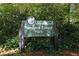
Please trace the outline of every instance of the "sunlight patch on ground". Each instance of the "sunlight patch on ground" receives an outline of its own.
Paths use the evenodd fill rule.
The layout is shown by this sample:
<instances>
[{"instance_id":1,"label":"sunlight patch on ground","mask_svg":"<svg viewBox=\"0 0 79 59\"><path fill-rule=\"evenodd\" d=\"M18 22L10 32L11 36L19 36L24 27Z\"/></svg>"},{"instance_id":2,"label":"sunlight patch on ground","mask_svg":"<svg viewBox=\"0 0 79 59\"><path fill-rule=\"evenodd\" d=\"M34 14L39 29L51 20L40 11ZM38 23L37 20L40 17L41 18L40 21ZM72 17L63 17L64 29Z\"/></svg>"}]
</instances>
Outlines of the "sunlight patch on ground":
<instances>
[{"instance_id":1,"label":"sunlight patch on ground","mask_svg":"<svg viewBox=\"0 0 79 59\"><path fill-rule=\"evenodd\" d=\"M1 56L4 55L16 54L18 51L18 49L7 50L3 49L0 48L0 54Z\"/></svg>"}]
</instances>

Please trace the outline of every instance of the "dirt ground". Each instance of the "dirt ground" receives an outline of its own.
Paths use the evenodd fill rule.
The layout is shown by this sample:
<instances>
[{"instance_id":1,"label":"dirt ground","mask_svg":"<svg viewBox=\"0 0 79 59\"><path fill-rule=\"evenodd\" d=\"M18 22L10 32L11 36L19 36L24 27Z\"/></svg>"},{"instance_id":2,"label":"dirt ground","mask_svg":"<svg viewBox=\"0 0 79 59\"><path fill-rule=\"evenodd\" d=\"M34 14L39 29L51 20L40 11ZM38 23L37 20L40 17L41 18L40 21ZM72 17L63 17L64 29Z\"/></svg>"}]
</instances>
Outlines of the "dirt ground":
<instances>
[{"instance_id":1,"label":"dirt ground","mask_svg":"<svg viewBox=\"0 0 79 59\"><path fill-rule=\"evenodd\" d=\"M70 50L65 50L62 52L59 51L55 53L55 55L54 54L53 52L51 55L50 55L44 50L39 50L32 52L28 51L30 50L25 50L25 53L24 51L23 56L75 56L79 56L79 52L69 51ZM0 56L20 56L20 54L18 49L12 50L4 50L0 49ZM62 55L59 54L63 53L62 54Z\"/></svg>"},{"instance_id":2,"label":"dirt ground","mask_svg":"<svg viewBox=\"0 0 79 59\"><path fill-rule=\"evenodd\" d=\"M38 50L31 53L29 52L25 52L24 54L29 56L79 56L79 52L78 52L67 50L61 51L63 52L58 51L54 53L53 53L50 55L44 50Z\"/></svg>"},{"instance_id":3,"label":"dirt ground","mask_svg":"<svg viewBox=\"0 0 79 59\"><path fill-rule=\"evenodd\" d=\"M31 55L36 56L48 56L48 53L44 50L38 50L31 53L33 54Z\"/></svg>"},{"instance_id":4,"label":"dirt ground","mask_svg":"<svg viewBox=\"0 0 79 59\"><path fill-rule=\"evenodd\" d=\"M5 56L10 55L17 54L18 50L19 49L14 49L10 50L0 49L0 56L4 56L5 54Z\"/></svg>"},{"instance_id":5,"label":"dirt ground","mask_svg":"<svg viewBox=\"0 0 79 59\"><path fill-rule=\"evenodd\" d=\"M64 52L63 52L65 56L79 56L79 51L75 52L75 51L64 50Z\"/></svg>"}]
</instances>

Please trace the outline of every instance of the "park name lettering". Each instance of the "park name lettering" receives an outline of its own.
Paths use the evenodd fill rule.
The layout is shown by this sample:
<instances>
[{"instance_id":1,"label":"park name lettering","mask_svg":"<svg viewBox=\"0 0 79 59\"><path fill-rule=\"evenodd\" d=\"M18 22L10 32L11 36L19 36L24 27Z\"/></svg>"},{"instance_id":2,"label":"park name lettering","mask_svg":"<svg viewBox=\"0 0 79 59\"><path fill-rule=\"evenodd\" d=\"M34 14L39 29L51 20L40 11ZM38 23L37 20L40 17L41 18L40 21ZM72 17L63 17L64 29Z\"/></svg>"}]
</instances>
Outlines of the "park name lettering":
<instances>
[{"instance_id":1,"label":"park name lettering","mask_svg":"<svg viewBox=\"0 0 79 59\"><path fill-rule=\"evenodd\" d=\"M39 29L41 30L42 29L46 30L44 29L49 30L51 30L53 28L51 27L40 26L38 27L28 27L26 28L27 30L32 29L32 30Z\"/></svg>"}]
</instances>

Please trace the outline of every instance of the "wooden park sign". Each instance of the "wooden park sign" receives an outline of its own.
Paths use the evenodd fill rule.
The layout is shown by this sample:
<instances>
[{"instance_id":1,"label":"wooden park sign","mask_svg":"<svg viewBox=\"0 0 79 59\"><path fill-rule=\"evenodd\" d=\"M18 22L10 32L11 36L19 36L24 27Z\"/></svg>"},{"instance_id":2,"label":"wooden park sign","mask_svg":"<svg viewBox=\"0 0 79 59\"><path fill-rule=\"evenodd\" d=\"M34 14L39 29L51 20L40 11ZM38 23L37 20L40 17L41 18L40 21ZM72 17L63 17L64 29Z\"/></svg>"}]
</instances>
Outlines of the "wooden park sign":
<instances>
[{"instance_id":1,"label":"wooden park sign","mask_svg":"<svg viewBox=\"0 0 79 59\"><path fill-rule=\"evenodd\" d=\"M23 21L23 27L24 33L24 37L40 37L38 36L42 37L40 36L47 37L45 36L49 37L52 37L53 35L53 21L45 21L39 20L41 21L35 21L34 24L29 24L27 20L25 21Z\"/></svg>"},{"instance_id":2,"label":"wooden park sign","mask_svg":"<svg viewBox=\"0 0 79 59\"><path fill-rule=\"evenodd\" d=\"M54 24L55 26L54 21L48 20L50 21L42 20L35 20L35 18L34 17L30 17L26 20L23 20L21 24L21 27L19 33L19 40L20 38L19 42L19 46L21 53L23 51L24 47L24 37L51 37L55 36L55 31L53 30L55 30L54 26L55 28Z\"/></svg>"}]
</instances>

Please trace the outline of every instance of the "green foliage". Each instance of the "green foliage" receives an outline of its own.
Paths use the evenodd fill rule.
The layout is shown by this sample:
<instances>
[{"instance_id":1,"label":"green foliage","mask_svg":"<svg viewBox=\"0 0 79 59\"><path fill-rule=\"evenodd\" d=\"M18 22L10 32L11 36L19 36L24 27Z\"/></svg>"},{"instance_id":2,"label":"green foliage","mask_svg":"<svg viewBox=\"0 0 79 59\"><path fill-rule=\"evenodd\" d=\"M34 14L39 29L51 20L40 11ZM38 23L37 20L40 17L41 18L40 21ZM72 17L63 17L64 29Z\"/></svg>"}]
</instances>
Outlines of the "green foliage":
<instances>
[{"instance_id":1,"label":"green foliage","mask_svg":"<svg viewBox=\"0 0 79 59\"><path fill-rule=\"evenodd\" d=\"M69 15L72 17L73 21L71 23L73 24L68 24L68 14L69 16L68 11L68 4L0 4L0 45L4 46L2 47L6 49L6 48L9 49L18 47L18 38L17 34L18 36L18 31L20 27L21 21L22 20L27 20L25 19L29 16L34 16L36 19L41 20L53 20L58 21L59 29L60 31L61 45L64 50L65 48L68 49L73 49L70 47L73 47L74 42L77 46L79 42L79 11L78 13L79 9L79 4L75 4L75 7L74 12L73 12ZM34 38L32 43L30 42L26 44L26 48L31 49L30 46L31 48L31 44L33 44L32 47L33 45L36 47L32 49L34 49L45 48L45 46L47 50L48 49L50 44L47 42L49 42L49 38L43 39L44 38L40 38L36 40L36 38L35 40Z\"/></svg>"},{"instance_id":2,"label":"green foliage","mask_svg":"<svg viewBox=\"0 0 79 59\"><path fill-rule=\"evenodd\" d=\"M78 51L79 47L77 47L79 40L79 33L77 32L79 32L77 28L72 24L67 25L69 24L67 24L63 26L65 27L62 28L61 35L61 45L63 49L67 49L74 50Z\"/></svg>"},{"instance_id":3,"label":"green foliage","mask_svg":"<svg viewBox=\"0 0 79 59\"><path fill-rule=\"evenodd\" d=\"M6 42L3 46L4 49L15 49L19 47L18 42L18 36L17 36L15 37L14 37L11 39L6 40Z\"/></svg>"}]
</instances>

